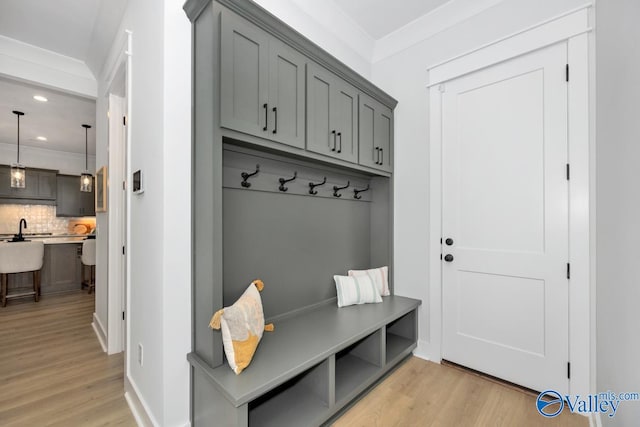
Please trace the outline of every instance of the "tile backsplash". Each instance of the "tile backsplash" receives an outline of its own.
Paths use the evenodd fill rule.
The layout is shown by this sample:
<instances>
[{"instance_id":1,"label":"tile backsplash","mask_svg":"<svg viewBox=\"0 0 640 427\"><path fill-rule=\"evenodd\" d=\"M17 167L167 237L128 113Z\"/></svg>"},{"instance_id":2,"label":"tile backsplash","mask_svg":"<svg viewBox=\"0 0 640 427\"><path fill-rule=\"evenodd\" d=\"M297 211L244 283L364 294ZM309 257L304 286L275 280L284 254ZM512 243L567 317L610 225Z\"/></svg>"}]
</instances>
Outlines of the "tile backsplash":
<instances>
[{"instance_id":1,"label":"tile backsplash","mask_svg":"<svg viewBox=\"0 0 640 427\"><path fill-rule=\"evenodd\" d=\"M29 227L23 232L30 233L41 233L64 234L69 233L70 224L73 220L72 218L56 217L56 206L35 205L0 204L0 234L14 234L18 232L19 222L21 218L25 218Z\"/></svg>"}]
</instances>

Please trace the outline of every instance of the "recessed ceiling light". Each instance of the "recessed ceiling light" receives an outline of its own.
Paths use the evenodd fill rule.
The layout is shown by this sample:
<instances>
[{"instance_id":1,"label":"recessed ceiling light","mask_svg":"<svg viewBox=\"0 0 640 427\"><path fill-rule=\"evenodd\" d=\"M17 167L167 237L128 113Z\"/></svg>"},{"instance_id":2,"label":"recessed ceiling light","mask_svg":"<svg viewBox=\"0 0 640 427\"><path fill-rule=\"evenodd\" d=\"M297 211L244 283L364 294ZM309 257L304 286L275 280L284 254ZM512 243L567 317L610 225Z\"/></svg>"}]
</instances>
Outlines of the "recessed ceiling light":
<instances>
[{"instance_id":1,"label":"recessed ceiling light","mask_svg":"<svg viewBox=\"0 0 640 427\"><path fill-rule=\"evenodd\" d=\"M40 141L47 141L47 138L43 136L37 136L36 139Z\"/></svg>"},{"instance_id":2,"label":"recessed ceiling light","mask_svg":"<svg viewBox=\"0 0 640 427\"><path fill-rule=\"evenodd\" d=\"M47 102L48 100L47 98L41 95L34 95L33 98L34 99L41 102Z\"/></svg>"}]
</instances>

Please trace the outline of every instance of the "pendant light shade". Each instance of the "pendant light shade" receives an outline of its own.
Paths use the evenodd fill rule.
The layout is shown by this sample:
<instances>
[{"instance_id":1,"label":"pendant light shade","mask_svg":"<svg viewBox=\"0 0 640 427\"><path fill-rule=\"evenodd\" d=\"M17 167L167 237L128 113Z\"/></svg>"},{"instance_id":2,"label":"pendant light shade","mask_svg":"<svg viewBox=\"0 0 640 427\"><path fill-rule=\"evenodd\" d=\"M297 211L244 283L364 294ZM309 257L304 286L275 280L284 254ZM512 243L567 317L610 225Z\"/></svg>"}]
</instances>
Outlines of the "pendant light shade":
<instances>
[{"instance_id":1,"label":"pendant light shade","mask_svg":"<svg viewBox=\"0 0 640 427\"><path fill-rule=\"evenodd\" d=\"M91 173L89 173L88 168L88 129L92 127L86 123L81 126L85 128L85 172L81 174L80 187L80 192L92 192L92 187L93 177Z\"/></svg>"},{"instance_id":2,"label":"pendant light shade","mask_svg":"<svg viewBox=\"0 0 640 427\"><path fill-rule=\"evenodd\" d=\"M16 163L12 164L10 177L11 183L11 188L25 189L26 185L26 171L24 166L20 164L20 116L24 116L24 113L19 111L13 111L17 118L17 158Z\"/></svg>"}]
</instances>

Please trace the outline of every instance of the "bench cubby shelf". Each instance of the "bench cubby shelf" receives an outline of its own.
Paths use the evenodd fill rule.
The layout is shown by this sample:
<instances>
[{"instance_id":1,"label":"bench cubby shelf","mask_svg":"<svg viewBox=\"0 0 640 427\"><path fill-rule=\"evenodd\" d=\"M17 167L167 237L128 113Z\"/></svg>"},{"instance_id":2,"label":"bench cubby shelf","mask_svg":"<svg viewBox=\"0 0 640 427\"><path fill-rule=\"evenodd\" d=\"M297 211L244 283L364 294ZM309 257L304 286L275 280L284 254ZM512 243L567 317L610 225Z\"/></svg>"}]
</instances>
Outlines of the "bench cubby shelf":
<instances>
[{"instance_id":1,"label":"bench cubby shelf","mask_svg":"<svg viewBox=\"0 0 640 427\"><path fill-rule=\"evenodd\" d=\"M224 399L225 410L218 412L218 422L222 413L232 414L227 425L242 425L244 419L249 426L289 426L320 425L367 389L412 352L416 345L416 311L420 301L398 296L383 297L383 303L338 308L334 301L278 322L275 331L264 335L252 362L240 375L236 375L227 364L212 368L194 353L188 357L196 369L213 383L218 404ZM394 357L387 361L389 353Z\"/></svg>"}]
</instances>

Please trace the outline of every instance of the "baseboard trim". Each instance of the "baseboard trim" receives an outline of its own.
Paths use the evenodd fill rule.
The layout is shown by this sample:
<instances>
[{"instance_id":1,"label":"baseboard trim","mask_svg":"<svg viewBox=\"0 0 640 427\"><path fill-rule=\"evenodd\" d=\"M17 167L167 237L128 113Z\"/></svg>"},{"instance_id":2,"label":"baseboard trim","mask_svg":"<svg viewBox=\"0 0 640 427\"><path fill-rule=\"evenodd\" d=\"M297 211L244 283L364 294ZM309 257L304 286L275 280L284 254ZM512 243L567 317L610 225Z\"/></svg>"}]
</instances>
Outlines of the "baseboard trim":
<instances>
[{"instance_id":1,"label":"baseboard trim","mask_svg":"<svg viewBox=\"0 0 640 427\"><path fill-rule=\"evenodd\" d=\"M138 426L143 427L155 427L160 425L153 417L147 409L147 406L141 397L135 384L126 375L124 380L125 386L125 398Z\"/></svg>"},{"instance_id":2,"label":"baseboard trim","mask_svg":"<svg viewBox=\"0 0 640 427\"><path fill-rule=\"evenodd\" d=\"M94 311L93 318L92 327L101 346L104 352L107 353L106 338L106 334L104 329L100 321L95 312Z\"/></svg>"}]
</instances>

